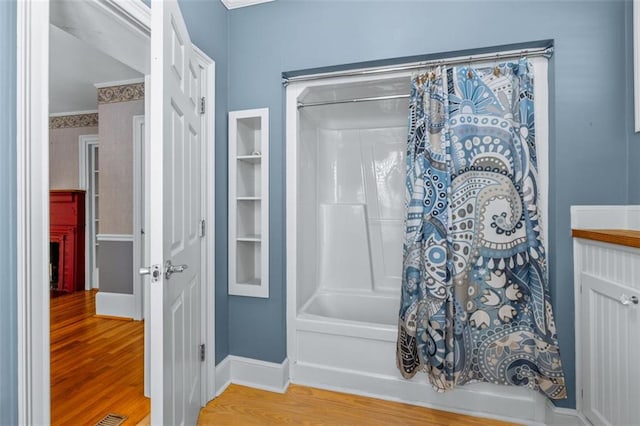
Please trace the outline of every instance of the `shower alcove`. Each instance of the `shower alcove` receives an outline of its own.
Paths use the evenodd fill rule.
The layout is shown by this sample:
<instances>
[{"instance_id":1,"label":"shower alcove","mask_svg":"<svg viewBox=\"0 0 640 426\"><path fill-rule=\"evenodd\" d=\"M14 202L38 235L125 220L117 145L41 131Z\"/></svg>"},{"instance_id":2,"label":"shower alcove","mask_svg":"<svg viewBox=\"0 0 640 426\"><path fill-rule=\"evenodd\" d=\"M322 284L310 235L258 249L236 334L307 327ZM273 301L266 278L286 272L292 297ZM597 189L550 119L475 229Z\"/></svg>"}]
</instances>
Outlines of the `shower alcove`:
<instances>
[{"instance_id":1,"label":"shower alcove","mask_svg":"<svg viewBox=\"0 0 640 426\"><path fill-rule=\"evenodd\" d=\"M386 74L310 79L290 82L286 88L287 127L287 346L291 382L311 386L367 395L458 412L532 423L545 423L545 399L535 392L525 389L485 384L466 385L444 394L433 391L424 372L409 380L403 379L396 367L395 350L401 281L404 210L405 155L410 72L384 73ZM378 98L361 102L333 102L364 98Z\"/></svg>"}]
</instances>

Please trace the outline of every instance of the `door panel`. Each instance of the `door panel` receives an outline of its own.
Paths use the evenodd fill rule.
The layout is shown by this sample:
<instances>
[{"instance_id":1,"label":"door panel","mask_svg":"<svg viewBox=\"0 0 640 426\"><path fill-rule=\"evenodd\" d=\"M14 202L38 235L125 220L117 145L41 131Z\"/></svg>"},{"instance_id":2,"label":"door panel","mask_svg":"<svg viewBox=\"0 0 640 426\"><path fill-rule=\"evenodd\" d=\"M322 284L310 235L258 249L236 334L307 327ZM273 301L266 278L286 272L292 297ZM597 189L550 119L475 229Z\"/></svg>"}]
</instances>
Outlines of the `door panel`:
<instances>
[{"instance_id":1,"label":"door panel","mask_svg":"<svg viewBox=\"0 0 640 426\"><path fill-rule=\"evenodd\" d=\"M198 231L201 208L200 116L198 111L199 81L193 70L198 68L195 64L190 40L176 0L152 1L151 73L150 222L151 264L160 265L162 272L151 285L151 385L152 423L157 424L195 424L200 410L201 368L199 353L201 330L201 243ZM186 265L185 270L165 275L168 261L175 266Z\"/></svg>"},{"instance_id":2,"label":"door panel","mask_svg":"<svg viewBox=\"0 0 640 426\"><path fill-rule=\"evenodd\" d=\"M640 306L631 303L627 304L620 303L627 297L635 296L640 299L640 291L612 281L583 272L581 276L584 338L582 348L585 365L582 369L583 373L584 398L583 400L585 416L594 424L613 425L634 424L637 420L636 409L637 397L640 393L640 367L637 361L640 357Z\"/></svg>"}]
</instances>

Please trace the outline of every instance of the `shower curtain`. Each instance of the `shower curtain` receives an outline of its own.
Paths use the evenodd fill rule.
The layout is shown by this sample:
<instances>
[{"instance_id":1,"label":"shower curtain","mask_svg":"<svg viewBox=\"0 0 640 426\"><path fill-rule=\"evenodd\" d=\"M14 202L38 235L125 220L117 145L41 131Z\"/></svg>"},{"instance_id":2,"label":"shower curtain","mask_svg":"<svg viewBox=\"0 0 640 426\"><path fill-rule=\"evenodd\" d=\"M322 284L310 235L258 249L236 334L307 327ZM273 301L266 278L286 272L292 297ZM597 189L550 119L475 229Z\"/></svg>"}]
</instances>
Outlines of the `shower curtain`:
<instances>
[{"instance_id":1,"label":"shower curtain","mask_svg":"<svg viewBox=\"0 0 640 426\"><path fill-rule=\"evenodd\" d=\"M406 190L406 231L404 249L402 292L397 347L397 364L403 376L409 378L421 370L426 372L433 387L439 391L451 390L458 385L478 381L498 384L524 386L541 392L552 399L567 398L548 287L545 256L538 204L537 169L533 100L533 66L525 59L488 68L454 67L437 67L413 78L410 98Z\"/></svg>"}]
</instances>

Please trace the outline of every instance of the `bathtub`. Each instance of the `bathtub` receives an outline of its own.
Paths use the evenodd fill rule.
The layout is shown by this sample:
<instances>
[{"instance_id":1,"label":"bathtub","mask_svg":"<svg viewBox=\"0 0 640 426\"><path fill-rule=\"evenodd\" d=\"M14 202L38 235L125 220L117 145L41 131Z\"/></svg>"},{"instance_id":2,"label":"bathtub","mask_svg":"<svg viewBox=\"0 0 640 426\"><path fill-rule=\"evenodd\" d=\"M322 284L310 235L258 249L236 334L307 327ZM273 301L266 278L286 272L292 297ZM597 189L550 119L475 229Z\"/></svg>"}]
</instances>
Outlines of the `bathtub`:
<instances>
[{"instance_id":1,"label":"bathtub","mask_svg":"<svg viewBox=\"0 0 640 426\"><path fill-rule=\"evenodd\" d=\"M448 410L462 413L535 424L544 423L545 401L543 397L527 389L502 387L482 383L466 385L448 393L438 393L432 389L425 374L419 372L411 381L402 378L396 366L396 336L401 284L406 123L407 98L352 104L341 104L299 109L299 102L318 102L323 100L398 94L408 90L408 73L398 73L381 76L335 78L329 81L317 80L290 84L287 88L287 349L290 381L294 383Z\"/></svg>"},{"instance_id":2,"label":"bathtub","mask_svg":"<svg viewBox=\"0 0 640 426\"><path fill-rule=\"evenodd\" d=\"M345 322L359 324L375 325L379 327L395 329L397 322L397 314L399 307L399 300L398 295L345 293L333 292L324 292L316 295L302 308L299 317L312 318L334 319L338 322Z\"/></svg>"}]
</instances>

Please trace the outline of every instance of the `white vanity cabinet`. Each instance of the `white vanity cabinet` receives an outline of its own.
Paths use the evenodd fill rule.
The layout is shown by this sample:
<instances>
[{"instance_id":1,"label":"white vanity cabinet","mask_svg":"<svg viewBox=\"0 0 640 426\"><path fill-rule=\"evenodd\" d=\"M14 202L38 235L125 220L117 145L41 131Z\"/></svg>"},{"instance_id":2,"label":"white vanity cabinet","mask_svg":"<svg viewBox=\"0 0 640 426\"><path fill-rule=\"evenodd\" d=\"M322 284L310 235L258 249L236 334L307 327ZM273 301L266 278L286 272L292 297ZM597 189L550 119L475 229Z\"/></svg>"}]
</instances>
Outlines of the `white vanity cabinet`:
<instances>
[{"instance_id":1,"label":"white vanity cabinet","mask_svg":"<svg viewBox=\"0 0 640 426\"><path fill-rule=\"evenodd\" d=\"M606 217L601 221L584 218L582 226L578 227L581 208L577 209L578 219L574 220L575 207L572 211L574 259L576 342L577 409L594 425L615 425L638 424L637 411L640 397L640 231L632 229L635 215L616 221ZM632 209L630 215L640 214L640 210ZM607 207L602 207L602 212L605 217Z\"/></svg>"}]
</instances>

